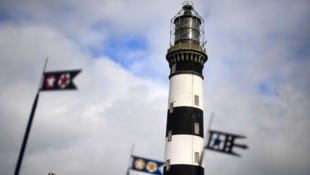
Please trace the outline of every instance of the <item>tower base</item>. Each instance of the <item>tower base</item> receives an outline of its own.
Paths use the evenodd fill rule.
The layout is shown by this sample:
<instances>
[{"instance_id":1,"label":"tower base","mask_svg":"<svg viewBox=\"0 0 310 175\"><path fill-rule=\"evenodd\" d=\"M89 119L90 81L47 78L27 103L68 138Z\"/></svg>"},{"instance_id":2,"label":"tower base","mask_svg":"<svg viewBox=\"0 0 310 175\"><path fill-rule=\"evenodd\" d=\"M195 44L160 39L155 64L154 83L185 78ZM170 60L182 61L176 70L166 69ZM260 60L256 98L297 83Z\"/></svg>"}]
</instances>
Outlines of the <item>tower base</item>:
<instances>
[{"instance_id":1,"label":"tower base","mask_svg":"<svg viewBox=\"0 0 310 175\"><path fill-rule=\"evenodd\" d=\"M166 167L164 167L164 175L204 175L204 168L200 166L188 165L183 165L179 164L177 165L170 165L170 166L168 171L166 171Z\"/></svg>"}]
</instances>

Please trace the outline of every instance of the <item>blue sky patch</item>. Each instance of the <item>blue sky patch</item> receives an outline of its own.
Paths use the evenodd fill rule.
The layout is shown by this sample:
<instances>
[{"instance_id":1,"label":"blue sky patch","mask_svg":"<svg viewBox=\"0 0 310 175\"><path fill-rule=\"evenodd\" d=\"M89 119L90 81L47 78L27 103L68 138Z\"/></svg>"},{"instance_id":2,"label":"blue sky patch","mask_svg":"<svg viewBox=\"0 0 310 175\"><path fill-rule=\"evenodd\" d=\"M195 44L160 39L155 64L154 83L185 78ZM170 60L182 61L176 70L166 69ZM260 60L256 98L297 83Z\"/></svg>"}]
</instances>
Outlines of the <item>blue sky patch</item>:
<instances>
[{"instance_id":1,"label":"blue sky patch","mask_svg":"<svg viewBox=\"0 0 310 175\"><path fill-rule=\"evenodd\" d=\"M0 22L2 22L8 20L10 17L11 16L7 13L3 11L0 11Z\"/></svg>"},{"instance_id":2,"label":"blue sky patch","mask_svg":"<svg viewBox=\"0 0 310 175\"><path fill-rule=\"evenodd\" d=\"M94 47L90 48L90 52L94 57L107 56L124 67L127 68L131 63L143 58L146 54L145 50L147 50L149 46L147 41L144 37L137 35L133 35L131 36L117 37L113 37L113 36L107 39L102 45L102 47Z\"/></svg>"},{"instance_id":3,"label":"blue sky patch","mask_svg":"<svg viewBox=\"0 0 310 175\"><path fill-rule=\"evenodd\" d=\"M271 81L273 80L269 81L263 82L258 85L258 90L259 94L267 96L279 96L278 88L276 87L278 87L278 83L275 81Z\"/></svg>"},{"instance_id":4,"label":"blue sky patch","mask_svg":"<svg viewBox=\"0 0 310 175\"><path fill-rule=\"evenodd\" d=\"M299 47L299 48L296 49L296 53L297 57L298 58L302 60L306 59L310 59L310 44L307 40L306 42L301 43Z\"/></svg>"},{"instance_id":5,"label":"blue sky patch","mask_svg":"<svg viewBox=\"0 0 310 175\"><path fill-rule=\"evenodd\" d=\"M1 8L0 6L0 23L5 22L14 22L29 21L31 19L30 15L22 11L12 8L7 8L3 7Z\"/></svg>"}]
</instances>

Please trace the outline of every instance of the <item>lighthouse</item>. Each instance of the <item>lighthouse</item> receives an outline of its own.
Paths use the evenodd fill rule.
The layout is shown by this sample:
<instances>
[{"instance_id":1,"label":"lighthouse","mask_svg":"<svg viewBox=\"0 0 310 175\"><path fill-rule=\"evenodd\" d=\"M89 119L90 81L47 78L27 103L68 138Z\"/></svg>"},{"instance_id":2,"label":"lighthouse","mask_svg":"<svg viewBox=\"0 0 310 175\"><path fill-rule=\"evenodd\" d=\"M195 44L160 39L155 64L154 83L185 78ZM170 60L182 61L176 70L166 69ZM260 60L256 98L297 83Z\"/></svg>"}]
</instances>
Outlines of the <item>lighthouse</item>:
<instances>
[{"instance_id":1,"label":"lighthouse","mask_svg":"<svg viewBox=\"0 0 310 175\"><path fill-rule=\"evenodd\" d=\"M170 70L169 79L169 91L167 117L166 135L165 160L164 175L204 175L204 166L200 164L202 153L204 146L203 111L203 67L208 58L204 45L204 21L195 10L192 3L188 2L184 2L181 10L171 19L170 42L170 47L167 52L166 59L168 61Z\"/></svg>"}]
</instances>

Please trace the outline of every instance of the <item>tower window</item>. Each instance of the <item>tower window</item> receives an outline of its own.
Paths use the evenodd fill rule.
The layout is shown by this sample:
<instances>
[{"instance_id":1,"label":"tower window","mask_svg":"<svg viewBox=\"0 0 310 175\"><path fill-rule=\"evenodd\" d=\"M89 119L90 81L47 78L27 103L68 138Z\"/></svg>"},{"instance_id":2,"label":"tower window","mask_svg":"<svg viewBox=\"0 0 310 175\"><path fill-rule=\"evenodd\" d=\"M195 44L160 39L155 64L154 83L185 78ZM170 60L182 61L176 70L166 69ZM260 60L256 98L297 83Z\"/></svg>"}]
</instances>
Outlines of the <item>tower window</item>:
<instances>
[{"instance_id":1,"label":"tower window","mask_svg":"<svg viewBox=\"0 0 310 175\"><path fill-rule=\"evenodd\" d=\"M168 133L168 141L171 141L172 139L172 130L169 130Z\"/></svg>"},{"instance_id":2,"label":"tower window","mask_svg":"<svg viewBox=\"0 0 310 175\"><path fill-rule=\"evenodd\" d=\"M165 170L167 171L165 172L170 171L170 159L167 159L166 162L166 169Z\"/></svg>"},{"instance_id":3,"label":"tower window","mask_svg":"<svg viewBox=\"0 0 310 175\"><path fill-rule=\"evenodd\" d=\"M195 161L194 159L195 163L199 164L200 161L199 152L195 152L194 155Z\"/></svg>"},{"instance_id":4,"label":"tower window","mask_svg":"<svg viewBox=\"0 0 310 175\"><path fill-rule=\"evenodd\" d=\"M198 95L194 95L194 105L199 106L199 96Z\"/></svg>"},{"instance_id":5,"label":"tower window","mask_svg":"<svg viewBox=\"0 0 310 175\"><path fill-rule=\"evenodd\" d=\"M172 74L175 73L176 69L176 63L173 63L171 67L171 72Z\"/></svg>"},{"instance_id":6,"label":"tower window","mask_svg":"<svg viewBox=\"0 0 310 175\"><path fill-rule=\"evenodd\" d=\"M199 123L198 122L194 122L194 133L198 135L200 131Z\"/></svg>"},{"instance_id":7,"label":"tower window","mask_svg":"<svg viewBox=\"0 0 310 175\"><path fill-rule=\"evenodd\" d=\"M173 113L173 103L172 101L169 105L169 113Z\"/></svg>"}]
</instances>

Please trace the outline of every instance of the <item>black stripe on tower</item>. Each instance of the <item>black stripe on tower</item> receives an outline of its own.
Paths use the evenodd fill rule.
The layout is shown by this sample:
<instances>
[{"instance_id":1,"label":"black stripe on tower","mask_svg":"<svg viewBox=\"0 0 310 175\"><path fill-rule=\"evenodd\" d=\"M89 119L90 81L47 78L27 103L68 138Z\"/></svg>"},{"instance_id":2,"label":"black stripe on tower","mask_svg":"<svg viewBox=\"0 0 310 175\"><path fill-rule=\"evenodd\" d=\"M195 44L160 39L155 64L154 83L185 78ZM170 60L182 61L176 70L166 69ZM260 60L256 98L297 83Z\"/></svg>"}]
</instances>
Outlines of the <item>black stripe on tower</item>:
<instances>
[{"instance_id":1,"label":"black stripe on tower","mask_svg":"<svg viewBox=\"0 0 310 175\"><path fill-rule=\"evenodd\" d=\"M202 50L198 49L181 49L179 48L173 51L168 51L168 53L166 56L166 58L169 63L170 70L170 74L169 78L174 75L182 73L186 73L195 74L203 78L203 67L205 62L207 61L208 57Z\"/></svg>"},{"instance_id":2,"label":"black stripe on tower","mask_svg":"<svg viewBox=\"0 0 310 175\"><path fill-rule=\"evenodd\" d=\"M167 119L166 138L169 135L183 134L194 135L199 136L203 138L203 112L201 109L192 107L187 107L181 106L183 107L175 107L171 110L168 110Z\"/></svg>"},{"instance_id":3,"label":"black stripe on tower","mask_svg":"<svg viewBox=\"0 0 310 175\"><path fill-rule=\"evenodd\" d=\"M187 73L194 74L195 74L203 78L202 71L204 66L197 62L187 61L181 61L179 62L174 63L175 65L175 70L173 73L171 70L171 75L170 73L169 78L174 75L179 74Z\"/></svg>"},{"instance_id":4,"label":"black stripe on tower","mask_svg":"<svg viewBox=\"0 0 310 175\"><path fill-rule=\"evenodd\" d=\"M204 173L204 168L200 166L190 165L178 164L176 165L170 165L169 169L167 172L167 168L165 165L164 170L165 171L164 174L167 175L203 175Z\"/></svg>"}]
</instances>

